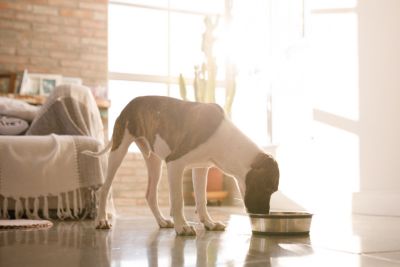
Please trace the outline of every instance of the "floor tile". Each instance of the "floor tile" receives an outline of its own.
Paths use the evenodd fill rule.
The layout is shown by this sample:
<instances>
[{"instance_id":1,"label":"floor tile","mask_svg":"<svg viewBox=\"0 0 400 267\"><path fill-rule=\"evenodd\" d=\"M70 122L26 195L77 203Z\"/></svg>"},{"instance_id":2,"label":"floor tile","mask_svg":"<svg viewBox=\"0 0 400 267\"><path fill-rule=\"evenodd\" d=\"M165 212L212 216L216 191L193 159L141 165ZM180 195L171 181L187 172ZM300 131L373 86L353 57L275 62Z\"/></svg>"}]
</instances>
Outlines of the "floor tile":
<instances>
[{"instance_id":1,"label":"floor tile","mask_svg":"<svg viewBox=\"0 0 400 267\"><path fill-rule=\"evenodd\" d=\"M186 237L176 236L174 229L159 229L148 207L143 208L125 209L114 222L112 230L95 230L93 221L77 221L55 222L53 227L45 230L27 231L18 231L12 230L0 231L0 266L14 267L19 266L55 266L59 267L82 266L88 267L97 266L127 267L132 266L257 266L311 266L382 267L400 266L400 244L398 237L398 226L400 218L388 218L365 216L353 216L334 221L335 231L332 230L332 220L325 216L314 216L310 236L284 237L271 237L252 235L249 220L243 209L222 207L210 208L210 212L214 219L223 221L228 225L224 232L207 232L198 221L193 207L186 208L186 216L195 227L197 232L197 237ZM164 214L168 214L168 209L163 208Z\"/></svg>"},{"instance_id":2,"label":"floor tile","mask_svg":"<svg viewBox=\"0 0 400 267\"><path fill-rule=\"evenodd\" d=\"M365 256L381 260L383 260L396 263L400 266L400 251L395 251L397 252L392 252L376 253L372 253L364 254L364 256Z\"/></svg>"},{"instance_id":3,"label":"floor tile","mask_svg":"<svg viewBox=\"0 0 400 267\"><path fill-rule=\"evenodd\" d=\"M396 251L400 250L400 218L396 217L369 216L359 215L344 215L339 218L330 217L326 216L314 216L313 221L311 236L313 246L326 248L334 250L355 253L360 253L383 252Z\"/></svg>"}]
</instances>

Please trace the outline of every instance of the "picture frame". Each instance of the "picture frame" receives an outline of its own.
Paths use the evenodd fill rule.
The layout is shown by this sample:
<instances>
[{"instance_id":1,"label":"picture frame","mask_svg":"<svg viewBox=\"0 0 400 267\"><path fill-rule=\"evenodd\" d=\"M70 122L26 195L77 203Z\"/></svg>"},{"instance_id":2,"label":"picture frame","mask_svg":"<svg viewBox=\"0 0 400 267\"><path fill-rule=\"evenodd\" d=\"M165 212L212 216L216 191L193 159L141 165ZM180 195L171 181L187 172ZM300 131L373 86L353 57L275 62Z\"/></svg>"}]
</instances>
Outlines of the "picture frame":
<instances>
[{"instance_id":1,"label":"picture frame","mask_svg":"<svg viewBox=\"0 0 400 267\"><path fill-rule=\"evenodd\" d=\"M38 74L32 73L34 74L29 74L30 86L25 92L20 92L20 94L24 94L48 96L54 89L56 86L60 85L62 81L62 77L61 75L51 74Z\"/></svg>"},{"instance_id":2,"label":"picture frame","mask_svg":"<svg viewBox=\"0 0 400 267\"><path fill-rule=\"evenodd\" d=\"M15 73L9 73L7 74L0 74L0 94L10 94L14 93L15 89L15 85L16 75Z\"/></svg>"}]
</instances>

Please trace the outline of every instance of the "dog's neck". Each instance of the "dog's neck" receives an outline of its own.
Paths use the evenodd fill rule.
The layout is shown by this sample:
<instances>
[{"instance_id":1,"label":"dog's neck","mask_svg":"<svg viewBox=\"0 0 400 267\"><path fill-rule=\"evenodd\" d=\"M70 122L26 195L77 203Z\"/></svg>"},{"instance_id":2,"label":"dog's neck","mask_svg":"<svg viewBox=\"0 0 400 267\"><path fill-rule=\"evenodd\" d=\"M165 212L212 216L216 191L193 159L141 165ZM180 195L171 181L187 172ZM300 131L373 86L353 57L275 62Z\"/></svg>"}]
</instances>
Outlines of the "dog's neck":
<instances>
[{"instance_id":1,"label":"dog's neck","mask_svg":"<svg viewBox=\"0 0 400 267\"><path fill-rule=\"evenodd\" d=\"M224 120L217 131L215 137L219 139L217 143L220 145L219 148L213 156L213 162L227 174L235 177L238 181L241 190L243 195L245 187L245 181L247 173L250 171L252 162L259 153L263 153L263 151L237 128L233 123L228 120Z\"/></svg>"}]
</instances>

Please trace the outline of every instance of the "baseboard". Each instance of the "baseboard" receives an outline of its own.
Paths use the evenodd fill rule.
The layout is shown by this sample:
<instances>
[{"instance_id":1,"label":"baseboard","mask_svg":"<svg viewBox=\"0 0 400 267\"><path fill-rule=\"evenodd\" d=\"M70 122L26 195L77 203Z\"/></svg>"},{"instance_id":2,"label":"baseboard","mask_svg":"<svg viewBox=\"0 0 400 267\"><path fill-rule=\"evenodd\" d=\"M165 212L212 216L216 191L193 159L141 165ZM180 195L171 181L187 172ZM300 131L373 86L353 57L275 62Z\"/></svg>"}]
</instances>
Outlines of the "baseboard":
<instances>
[{"instance_id":1,"label":"baseboard","mask_svg":"<svg viewBox=\"0 0 400 267\"><path fill-rule=\"evenodd\" d=\"M400 205L397 203L400 203L400 192L395 192L373 191L367 191L363 192L357 192L353 194L353 213L360 214L372 215L389 216L400 216Z\"/></svg>"}]
</instances>

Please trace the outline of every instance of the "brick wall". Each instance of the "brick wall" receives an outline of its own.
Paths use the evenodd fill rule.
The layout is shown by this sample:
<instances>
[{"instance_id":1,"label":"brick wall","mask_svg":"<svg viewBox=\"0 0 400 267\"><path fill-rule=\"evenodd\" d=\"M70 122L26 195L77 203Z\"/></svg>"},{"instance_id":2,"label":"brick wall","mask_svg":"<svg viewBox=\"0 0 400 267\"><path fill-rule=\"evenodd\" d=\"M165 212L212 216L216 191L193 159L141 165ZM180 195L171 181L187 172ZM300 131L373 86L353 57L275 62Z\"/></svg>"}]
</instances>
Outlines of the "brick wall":
<instances>
[{"instance_id":1,"label":"brick wall","mask_svg":"<svg viewBox=\"0 0 400 267\"><path fill-rule=\"evenodd\" d=\"M62 74L63 76L80 77L85 85L92 87L107 85L107 18L108 0L0 0L0 72L19 72L27 68L30 73L41 73Z\"/></svg>"},{"instance_id":2,"label":"brick wall","mask_svg":"<svg viewBox=\"0 0 400 267\"><path fill-rule=\"evenodd\" d=\"M137 206L148 205L145 198L147 187L148 179L146 166L143 157L140 153L128 153L122 163L116 174L113 184L113 195L116 205L120 207L123 206ZM169 189L166 166L163 163L162 172L162 176L159 183L158 200L160 206L169 206ZM194 199L192 195L193 188L191 180L190 173L186 172L183 180L184 186L185 205L194 205Z\"/></svg>"},{"instance_id":3,"label":"brick wall","mask_svg":"<svg viewBox=\"0 0 400 267\"><path fill-rule=\"evenodd\" d=\"M120 167L117 172L112 186L114 199L117 207L132 206L140 206L147 205L145 198L147 187L147 171L145 163L141 154L139 153L128 153L124 159ZM229 193L228 197L221 203L224 205L244 206L240 200L241 197L233 178L225 177L224 182L224 187ZM159 206L169 206L169 188L165 164L163 164L162 175L159 185ZM190 172L190 170L185 172L183 180L183 190L185 205L194 205L193 188Z\"/></svg>"},{"instance_id":4,"label":"brick wall","mask_svg":"<svg viewBox=\"0 0 400 267\"><path fill-rule=\"evenodd\" d=\"M136 206L147 205L145 197L147 186L147 171L145 163L141 154L137 153L128 153L122 163L116 174L113 184L113 197L117 206ZM159 205L164 206L169 204L169 196L168 181L166 175L166 168L163 164L162 177L159 184Z\"/></svg>"}]
</instances>

